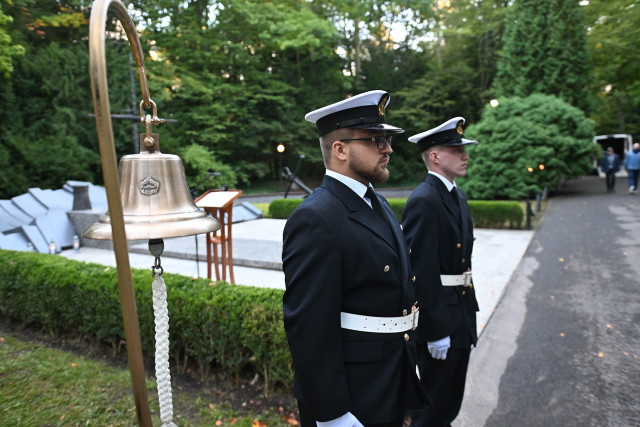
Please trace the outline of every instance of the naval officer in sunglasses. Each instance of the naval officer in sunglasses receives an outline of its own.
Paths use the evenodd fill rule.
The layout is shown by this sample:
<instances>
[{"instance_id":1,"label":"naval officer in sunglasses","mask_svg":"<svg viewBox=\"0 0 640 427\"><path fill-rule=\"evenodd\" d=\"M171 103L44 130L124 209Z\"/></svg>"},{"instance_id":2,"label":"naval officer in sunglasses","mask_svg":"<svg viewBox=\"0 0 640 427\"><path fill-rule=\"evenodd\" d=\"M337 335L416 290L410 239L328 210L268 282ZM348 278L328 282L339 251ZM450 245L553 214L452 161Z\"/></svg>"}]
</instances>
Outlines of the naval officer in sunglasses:
<instances>
[{"instance_id":1,"label":"naval officer in sunglasses","mask_svg":"<svg viewBox=\"0 0 640 427\"><path fill-rule=\"evenodd\" d=\"M387 167L392 149L391 136L404 131L385 122L385 110L389 102L389 94L377 90L364 93L308 113L305 118L317 126L326 172L322 185L295 210L288 220L283 233L283 266L286 288L283 300L285 329L295 369L294 394L298 402L302 426L376 426L401 427L408 409L422 406L427 399L420 383L416 363L416 329L419 316L407 247L399 225L386 200L374 191L372 185L386 181L389 175Z\"/></svg>"}]
</instances>

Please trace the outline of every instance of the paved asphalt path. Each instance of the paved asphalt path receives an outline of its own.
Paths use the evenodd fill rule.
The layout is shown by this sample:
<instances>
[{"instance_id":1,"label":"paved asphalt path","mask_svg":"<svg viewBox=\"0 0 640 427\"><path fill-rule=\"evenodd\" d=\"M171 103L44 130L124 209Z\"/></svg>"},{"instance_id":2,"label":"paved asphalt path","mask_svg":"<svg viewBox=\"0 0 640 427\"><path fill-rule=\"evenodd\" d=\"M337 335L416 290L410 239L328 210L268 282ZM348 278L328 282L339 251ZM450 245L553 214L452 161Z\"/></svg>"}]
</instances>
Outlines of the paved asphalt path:
<instances>
[{"instance_id":1,"label":"paved asphalt path","mask_svg":"<svg viewBox=\"0 0 640 427\"><path fill-rule=\"evenodd\" d=\"M551 198L546 212L519 267L515 272L502 300L472 354L463 408L454 426L522 427L531 426L640 426L640 196L627 193L626 177L618 177L616 193L606 193L604 178L590 176L564 183L559 193Z\"/></svg>"}]
</instances>

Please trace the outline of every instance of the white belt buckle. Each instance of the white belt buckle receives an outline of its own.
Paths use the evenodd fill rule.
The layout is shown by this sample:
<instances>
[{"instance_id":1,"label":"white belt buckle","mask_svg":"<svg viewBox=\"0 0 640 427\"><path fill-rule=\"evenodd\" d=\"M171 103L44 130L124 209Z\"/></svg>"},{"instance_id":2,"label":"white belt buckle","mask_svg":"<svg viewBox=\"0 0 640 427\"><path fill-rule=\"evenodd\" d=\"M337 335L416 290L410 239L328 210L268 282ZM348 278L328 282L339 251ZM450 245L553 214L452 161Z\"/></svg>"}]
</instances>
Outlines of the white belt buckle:
<instances>
[{"instance_id":1,"label":"white belt buckle","mask_svg":"<svg viewBox=\"0 0 640 427\"><path fill-rule=\"evenodd\" d=\"M412 323L411 330L414 331L415 331L418 326L419 307L416 307L415 303L414 306L412 308Z\"/></svg>"},{"instance_id":2,"label":"white belt buckle","mask_svg":"<svg viewBox=\"0 0 640 427\"><path fill-rule=\"evenodd\" d=\"M464 281L464 285L465 287L469 287L471 284L472 273L471 271L467 271L463 273Z\"/></svg>"}]
</instances>

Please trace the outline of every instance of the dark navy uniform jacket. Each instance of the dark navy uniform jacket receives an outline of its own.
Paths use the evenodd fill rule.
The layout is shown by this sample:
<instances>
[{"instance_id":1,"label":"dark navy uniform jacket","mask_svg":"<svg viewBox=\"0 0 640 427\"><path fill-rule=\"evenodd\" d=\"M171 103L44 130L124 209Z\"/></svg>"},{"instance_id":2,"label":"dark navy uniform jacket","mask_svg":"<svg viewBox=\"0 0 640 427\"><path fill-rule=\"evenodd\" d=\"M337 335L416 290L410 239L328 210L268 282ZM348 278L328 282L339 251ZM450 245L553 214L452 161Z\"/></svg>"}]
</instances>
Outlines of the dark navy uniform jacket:
<instances>
[{"instance_id":1,"label":"dark navy uniform jacket","mask_svg":"<svg viewBox=\"0 0 640 427\"><path fill-rule=\"evenodd\" d=\"M329 421L351 411L363 424L388 422L398 418L407 408L422 407L427 399L416 374L416 332L379 334L341 329L340 312L381 317L398 317L409 311L416 300L414 293L407 247L400 228L386 200L379 197L388 219L388 225L353 190L334 178L325 175L322 185L295 210L286 223L283 244L283 265L286 287L284 298L284 322L295 371L294 396L315 415L317 421Z\"/></svg>"},{"instance_id":2,"label":"dark navy uniform jacket","mask_svg":"<svg viewBox=\"0 0 640 427\"><path fill-rule=\"evenodd\" d=\"M424 182L420 183L409 198L403 212L402 224L409 248L413 271L416 277L415 288L420 306L420 313L418 333L422 342L434 341L450 336L452 349L468 349L477 342L476 316L478 307L473 287L453 286L442 287L440 275L459 275L471 269L471 257L473 246L473 225L467 202L463 193L458 190L460 210L455 205L454 200L444 183L436 176L428 174Z\"/></svg>"}]
</instances>

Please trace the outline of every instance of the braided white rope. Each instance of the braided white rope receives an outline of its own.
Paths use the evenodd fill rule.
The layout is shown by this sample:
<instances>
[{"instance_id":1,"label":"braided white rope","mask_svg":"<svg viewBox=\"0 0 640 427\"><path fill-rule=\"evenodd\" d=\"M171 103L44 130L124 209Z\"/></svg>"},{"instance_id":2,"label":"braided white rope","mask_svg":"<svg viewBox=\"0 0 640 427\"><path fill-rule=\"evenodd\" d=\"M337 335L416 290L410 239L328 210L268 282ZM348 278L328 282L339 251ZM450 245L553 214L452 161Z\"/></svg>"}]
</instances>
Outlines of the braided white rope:
<instances>
[{"instance_id":1,"label":"braided white rope","mask_svg":"<svg viewBox=\"0 0 640 427\"><path fill-rule=\"evenodd\" d=\"M157 384L160 412L160 417L163 427L178 427L172 422L173 414L171 383L169 364L169 323L166 286L161 274L154 274L155 279L152 285L155 328L156 354L155 355Z\"/></svg>"}]
</instances>

